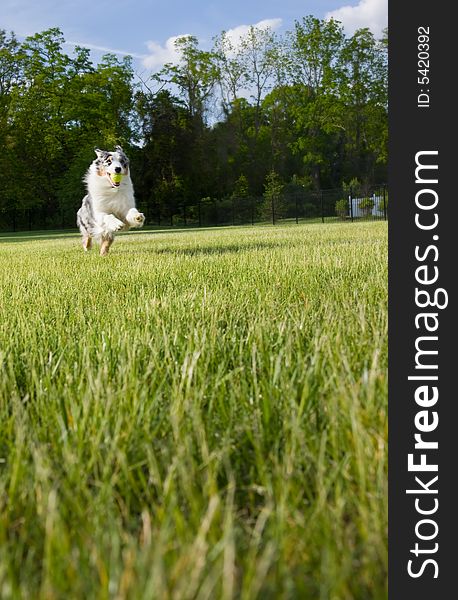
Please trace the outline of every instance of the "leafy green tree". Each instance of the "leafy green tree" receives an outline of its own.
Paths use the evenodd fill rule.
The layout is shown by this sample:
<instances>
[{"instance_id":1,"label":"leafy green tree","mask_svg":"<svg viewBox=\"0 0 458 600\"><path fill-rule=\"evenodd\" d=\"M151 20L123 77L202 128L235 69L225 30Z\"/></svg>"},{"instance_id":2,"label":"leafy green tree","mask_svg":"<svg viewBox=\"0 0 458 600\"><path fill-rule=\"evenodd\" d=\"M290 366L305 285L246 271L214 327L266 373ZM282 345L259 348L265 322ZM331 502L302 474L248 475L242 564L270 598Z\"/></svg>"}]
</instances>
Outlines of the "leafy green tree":
<instances>
[{"instance_id":1,"label":"leafy green tree","mask_svg":"<svg viewBox=\"0 0 458 600\"><path fill-rule=\"evenodd\" d=\"M366 28L357 31L347 42L343 51L344 77L340 92L345 105L344 119L345 135L345 147L349 162L347 169L350 174L359 174L362 179L373 178L377 163L386 163L387 151L387 119L386 52L383 43L378 43L371 32Z\"/></svg>"},{"instance_id":2,"label":"leafy green tree","mask_svg":"<svg viewBox=\"0 0 458 600\"><path fill-rule=\"evenodd\" d=\"M135 153L138 157L133 168L133 174L138 198L147 206L149 211L160 222L162 217L175 214L179 209L178 199L189 195L189 176L192 160L192 148L193 136L191 118L183 102L174 96L167 90L162 90L156 94L139 92L136 97L136 111L140 120L141 136L144 141L143 147Z\"/></svg>"},{"instance_id":3,"label":"leafy green tree","mask_svg":"<svg viewBox=\"0 0 458 600\"><path fill-rule=\"evenodd\" d=\"M252 26L240 39L236 40L227 36L225 32L215 39L214 54L218 66L219 86L226 125L225 132L229 138L227 142L230 147L234 182L242 171L248 173L252 189L261 194L264 177L271 166L270 153L270 133L263 104L264 98L274 87L279 69L281 52L278 40L271 30Z\"/></svg>"},{"instance_id":4,"label":"leafy green tree","mask_svg":"<svg viewBox=\"0 0 458 600\"><path fill-rule=\"evenodd\" d=\"M20 49L23 54L21 80L10 95L9 116L11 124L11 152L9 169L14 175L12 180L20 182L20 191L16 192L20 207L34 207L43 206L51 217L67 206L76 207L83 192L81 177L93 156L93 145L113 144L130 140L131 136L129 120L132 106L132 71L128 58L121 62L115 57L107 55L95 69L89 59L89 50L76 48L73 58L62 51L64 40L61 30L53 28L27 38Z\"/></svg>"},{"instance_id":5,"label":"leafy green tree","mask_svg":"<svg viewBox=\"0 0 458 600\"><path fill-rule=\"evenodd\" d=\"M281 216L284 202L283 193L284 186L280 179L279 175L273 170L266 177L264 189L264 200L263 213L265 217L270 217L272 221L272 224L275 224L277 219Z\"/></svg>"},{"instance_id":6,"label":"leafy green tree","mask_svg":"<svg viewBox=\"0 0 458 600\"><path fill-rule=\"evenodd\" d=\"M157 74L152 77L163 85L168 85L170 89L174 90L186 109L189 118L188 125L192 136L188 140L188 149L192 160L187 163L187 178L189 182L188 190L192 192L189 200L195 201L199 198L208 194L208 181L211 176L207 154L208 142L208 129L206 124L210 106L210 101L216 85L218 74L218 68L213 54L199 48L198 41L194 36L184 36L177 39L175 43L179 58L176 64L169 63Z\"/></svg>"},{"instance_id":7,"label":"leafy green tree","mask_svg":"<svg viewBox=\"0 0 458 600\"><path fill-rule=\"evenodd\" d=\"M14 89L18 84L22 76L23 56L19 43L13 32L8 36L6 32L0 29L0 123L1 127L0 132L4 133L7 126L7 117L9 105L11 101L11 95Z\"/></svg>"},{"instance_id":8,"label":"leafy green tree","mask_svg":"<svg viewBox=\"0 0 458 600\"><path fill-rule=\"evenodd\" d=\"M249 198L249 186L248 181L245 175L241 174L237 180L235 184L234 189L232 195L233 198Z\"/></svg>"},{"instance_id":9,"label":"leafy green tree","mask_svg":"<svg viewBox=\"0 0 458 600\"><path fill-rule=\"evenodd\" d=\"M331 169L333 151L343 127L342 122L343 106L338 92L342 69L341 58L345 38L341 24L333 20L321 20L310 16L295 22L295 30L288 35L289 45L289 56L288 67L289 79L295 92L293 100L290 104L292 120L295 124L296 136L293 149L302 156L306 174L310 174L318 190Z\"/></svg>"},{"instance_id":10,"label":"leafy green tree","mask_svg":"<svg viewBox=\"0 0 458 600\"><path fill-rule=\"evenodd\" d=\"M227 116L247 86L249 77L246 62L243 56L243 52L239 44L237 44L228 35L226 31L222 31L220 35L215 37L213 41L214 45L212 50L213 58L216 68L216 73L218 85L222 103L223 112Z\"/></svg>"},{"instance_id":11,"label":"leafy green tree","mask_svg":"<svg viewBox=\"0 0 458 600\"><path fill-rule=\"evenodd\" d=\"M278 51L275 34L268 28L262 29L251 26L246 35L241 38L241 49L247 75L247 80L246 84L251 91L251 96L253 100L253 105L255 109L254 130L255 138L258 133L262 122L262 109L261 111L262 100L265 95L272 87L274 83L274 75L276 71L278 56Z\"/></svg>"},{"instance_id":12,"label":"leafy green tree","mask_svg":"<svg viewBox=\"0 0 458 600\"><path fill-rule=\"evenodd\" d=\"M238 40L224 32L215 38L212 51L203 50L193 35L176 40L178 62L166 65L152 79L160 84L160 91L153 92L146 82L135 83L131 59L107 54L96 64L92 63L89 50L78 46L69 54L64 51L64 34L56 27L33 35L20 44L14 35L0 31L0 167L4 175L0 191L0 209L28 209L49 215L49 224L61 225L61 212L70 215L72 222L83 192L82 176L93 156L93 147L121 144L129 151L137 197L152 218L173 221L179 214L185 221L203 197L211 197L217 223L235 200L241 205L250 204L249 197L265 195L264 214L275 221L280 213L290 215L292 200L307 191L340 186L356 176L365 189L386 178L387 146L387 30L379 41L366 28L347 38L340 23L309 16L295 22L293 31L280 36L269 30L252 27ZM291 182L280 194L282 180Z\"/></svg>"},{"instance_id":13,"label":"leafy green tree","mask_svg":"<svg viewBox=\"0 0 458 600\"><path fill-rule=\"evenodd\" d=\"M182 36L175 40L175 45L179 58L178 64L167 63L160 72L154 76L158 82L175 85L179 95L184 102L190 115L198 122L204 122L211 96L218 77L218 70L212 53L199 49L197 37L192 36Z\"/></svg>"},{"instance_id":14,"label":"leafy green tree","mask_svg":"<svg viewBox=\"0 0 458 600\"><path fill-rule=\"evenodd\" d=\"M2 183L0 187L0 210L15 207L18 203L19 183L17 177L20 177L20 172L14 168L14 129L12 125L11 116L14 111L12 107L13 99L17 94L17 88L21 85L24 55L17 39L12 32L9 36L4 30L0 30L0 149L0 171L2 175Z\"/></svg>"}]
</instances>

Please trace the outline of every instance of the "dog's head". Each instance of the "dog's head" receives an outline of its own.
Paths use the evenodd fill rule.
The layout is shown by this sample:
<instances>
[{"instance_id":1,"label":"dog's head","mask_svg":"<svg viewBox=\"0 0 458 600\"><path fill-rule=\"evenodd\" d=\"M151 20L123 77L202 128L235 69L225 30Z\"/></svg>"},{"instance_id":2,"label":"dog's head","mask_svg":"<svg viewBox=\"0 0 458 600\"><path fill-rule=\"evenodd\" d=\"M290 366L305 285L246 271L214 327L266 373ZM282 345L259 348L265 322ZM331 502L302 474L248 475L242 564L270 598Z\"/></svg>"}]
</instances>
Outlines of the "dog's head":
<instances>
[{"instance_id":1,"label":"dog's head","mask_svg":"<svg viewBox=\"0 0 458 600\"><path fill-rule=\"evenodd\" d=\"M97 174L102 177L106 177L110 185L114 188L118 188L121 184L123 177L129 176L129 160L120 145L115 147L115 151L111 152L95 148L97 158L93 161Z\"/></svg>"}]
</instances>

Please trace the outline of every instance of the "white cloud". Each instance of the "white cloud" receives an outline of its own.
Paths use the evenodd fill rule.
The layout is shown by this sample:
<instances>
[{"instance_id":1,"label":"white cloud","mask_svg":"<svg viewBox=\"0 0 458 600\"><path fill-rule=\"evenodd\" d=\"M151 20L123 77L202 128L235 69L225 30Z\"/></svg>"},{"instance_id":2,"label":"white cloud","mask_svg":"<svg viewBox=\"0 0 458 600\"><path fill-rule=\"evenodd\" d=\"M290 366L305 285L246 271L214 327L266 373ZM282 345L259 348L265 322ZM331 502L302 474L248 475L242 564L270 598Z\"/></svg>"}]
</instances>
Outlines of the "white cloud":
<instances>
[{"instance_id":1,"label":"white cloud","mask_svg":"<svg viewBox=\"0 0 458 600\"><path fill-rule=\"evenodd\" d=\"M146 43L148 50L148 54L143 57L142 63L145 68L154 70L158 70L166 63L177 63L179 59L175 46L176 40L190 34L180 34L182 35L173 36L167 39L164 46L155 41L149 41ZM229 30L225 33L235 48L240 43L240 39L249 31L250 25L240 25ZM269 29L274 30L279 28L282 23L282 19L277 18L275 19L268 19L262 20L253 25L255 28L263 30Z\"/></svg>"},{"instance_id":2,"label":"white cloud","mask_svg":"<svg viewBox=\"0 0 458 600\"><path fill-rule=\"evenodd\" d=\"M341 21L346 32L351 35L359 28L368 27L377 37L381 35L382 31L388 25L388 0L360 0L356 6L346 5L334 11L328 12L325 16L326 19L334 18L336 20Z\"/></svg>"},{"instance_id":3,"label":"white cloud","mask_svg":"<svg viewBox=\"0 0 458 600\"><path fill-rule=\"evenodd\" d=\"M143 59L142 63L145 68L156 70L160 68L167 63L174 63L178 62L178 54L175 45L175 41L183 37L186 37L190 34L183 34L181 35L173 36L167 39L165 46L162 46L158 43L154 41L148 41L146 44L149 52Z\"/></svg>"},{"instance_id":4,"label":"white cloud","mask_svg":"<svg viewBox=\"0 0 458 600\"><path fill-rule=\"evenodd\" d=\"M240 25L227 31L226 32L226 36L233 46L236 47L240 44L240 40L247 34L251 26L249 25ZM269 29L273 31L279 28L282 24L282 18L276 18L274 19L268 19L262 20L252 26L256 29L263 30Z\"/></svg>"}]
</instances>

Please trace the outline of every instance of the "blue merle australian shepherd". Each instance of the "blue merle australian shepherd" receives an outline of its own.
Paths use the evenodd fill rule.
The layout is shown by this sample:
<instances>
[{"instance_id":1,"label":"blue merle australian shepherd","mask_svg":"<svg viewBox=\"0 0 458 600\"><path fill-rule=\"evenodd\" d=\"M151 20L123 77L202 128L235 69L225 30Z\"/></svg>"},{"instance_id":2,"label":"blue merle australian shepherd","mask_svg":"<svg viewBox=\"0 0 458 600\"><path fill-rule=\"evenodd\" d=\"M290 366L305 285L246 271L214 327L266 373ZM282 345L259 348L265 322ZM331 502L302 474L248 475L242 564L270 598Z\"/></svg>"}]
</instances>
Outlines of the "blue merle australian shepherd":
<instances>
[{"instance_id":1,"label":"blue merle australian shepherd","mask_svg":"<svg viewBox=\"0 0 458 600\"><path fill-rule=\"evenodd\" d=\"M91 248L92 240L96 239L101 245L100 254L103 256L107 254L117 231L143 227L145 216L136 209L133 186L129 173L129 160L120 146L116 146L115 151L111 152L95 149L97 157L90 166L85 176L85 181L87 188L87 195L83 198L82 205L77 214L77 223L82 235L83 248L87 251Z\"/></svg>"}]
</instances>

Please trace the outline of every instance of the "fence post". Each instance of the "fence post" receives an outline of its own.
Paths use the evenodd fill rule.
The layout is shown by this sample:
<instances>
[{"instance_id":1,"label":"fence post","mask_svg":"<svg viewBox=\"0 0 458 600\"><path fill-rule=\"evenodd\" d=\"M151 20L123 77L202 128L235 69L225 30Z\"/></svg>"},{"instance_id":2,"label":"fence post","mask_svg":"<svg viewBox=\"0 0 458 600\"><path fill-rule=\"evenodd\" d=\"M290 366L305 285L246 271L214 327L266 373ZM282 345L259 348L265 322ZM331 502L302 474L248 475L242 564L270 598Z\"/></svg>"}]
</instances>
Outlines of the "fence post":
<instances>
[{"instance_id":1,"label":"fence post","mask_svg":"<svg viewBox=\"0 0 458 600\"><path fill-rule=\"evenodd\" d=\"M386 200L386 187L384 184L383 189L383 210L384 220L387 220Z\"/></svg>"},{"instance_id":2,"label":"fence post","mask_svg":"<svg viewBox=\"0 0 458 600\"><path fill-rule=\"evenodd\" d=\"M323 190L321 190L320 193L320 200L321 218L323 225L324 223L324 205Z\"/></svg>"},{"instance_id":3,"label":"fence post","mask_svg":"<svg viewBox=\"0 0 458 600\"><path fill-rule=\"evenodd\" d=\"M354 220L353 211L353 197L352 188L350 188L349 203L350 201L350 212L351 222L355 221Z\"/></svg>"},{"instance_id":4,"label":"fence post","mask_svg":"<svg viewBox=\"0 0 458 600\"><path fill-rule=\"evenodd\" d=\"M296 190L295 195L295 216L296 224L298 224L298 195Z\"/></svg>"}]
</instances>

